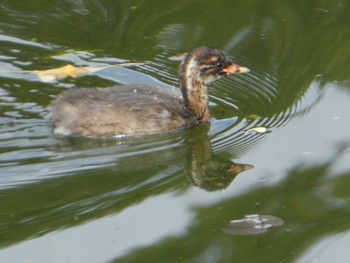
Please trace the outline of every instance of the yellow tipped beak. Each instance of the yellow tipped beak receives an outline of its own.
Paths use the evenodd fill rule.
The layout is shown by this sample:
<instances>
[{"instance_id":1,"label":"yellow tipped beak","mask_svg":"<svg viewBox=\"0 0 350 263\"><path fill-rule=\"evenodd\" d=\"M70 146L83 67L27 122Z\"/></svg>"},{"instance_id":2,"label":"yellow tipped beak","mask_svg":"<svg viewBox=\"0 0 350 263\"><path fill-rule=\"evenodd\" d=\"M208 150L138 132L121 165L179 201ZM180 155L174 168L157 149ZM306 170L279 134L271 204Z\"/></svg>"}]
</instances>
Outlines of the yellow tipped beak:
<instances>
[{"instance_id":1,"label":"yellow tipped beak","mask_svg":"<svg viewBox=\"0 0 350 263\"><path fill-rule=\"evenodd\" d=\"M250 72L250 69L246 68L247 67L242 67L236 64L232 64L228 66L221 71L225 72L228 75L244 73Z\"/></svg>"}]
</instances>

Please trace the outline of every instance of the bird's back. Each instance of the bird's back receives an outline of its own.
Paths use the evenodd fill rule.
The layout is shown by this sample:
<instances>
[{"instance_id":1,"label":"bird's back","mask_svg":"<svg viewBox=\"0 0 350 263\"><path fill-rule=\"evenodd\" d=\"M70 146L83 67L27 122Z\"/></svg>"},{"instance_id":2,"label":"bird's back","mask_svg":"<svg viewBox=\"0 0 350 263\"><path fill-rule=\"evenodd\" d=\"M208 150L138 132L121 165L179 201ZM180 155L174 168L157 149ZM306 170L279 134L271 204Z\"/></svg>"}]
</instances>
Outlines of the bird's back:
<instances>
[{"instance_id":1,"label":"bird's back","mask_svg":"<svg viewBox=\"0 0 350 263\"><path fill-rule=\"evenodd\" d=\"M184 107L182 96L180 90L169 90L161 88L144 85L122 85L117 87L103 88L75 89L62 93L49 107L49 112L48 116L54 126L55 133L65 135L79 135L93 137L111 137L123 135L133 135L154 134L172 131L192 126L196 123L196 119L193 114Z\"/></svg>"}]
</instances>

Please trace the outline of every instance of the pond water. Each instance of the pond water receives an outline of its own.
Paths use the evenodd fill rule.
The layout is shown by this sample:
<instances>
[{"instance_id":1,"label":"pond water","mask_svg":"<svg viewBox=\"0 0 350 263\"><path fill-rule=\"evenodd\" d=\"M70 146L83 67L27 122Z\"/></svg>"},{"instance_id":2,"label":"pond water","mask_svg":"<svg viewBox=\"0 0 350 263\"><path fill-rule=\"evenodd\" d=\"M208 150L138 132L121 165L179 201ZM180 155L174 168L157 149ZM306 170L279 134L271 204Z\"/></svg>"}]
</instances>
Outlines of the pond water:
<instances>
[{"instance_id":1,"label":"pond water","mask_svg":"<svg viewBox=\"0 0 350 263\"><path fill-rule=\"evenodd\" d=\"M0 247L0 262L276 262L348 262L350 239L350 134L350 33L349 2L343 1L208 1L160 1L44 0L26 1L0 1ZM223 50L239 64L251 68L251 73L223 79L209 88L212 117L207 125L168 135L108 140L56 137L45 120L46 108L56 95L68 89L86 87L105 87L122 83L145 83L166 88L177 85L177 62L168 58L203 45L212 46ZM36 75L37 70L54 69L68 65L108 68L82 76L43 80ZM110 66L128 62L140 64Z\"/></svg>"}]
</instances>

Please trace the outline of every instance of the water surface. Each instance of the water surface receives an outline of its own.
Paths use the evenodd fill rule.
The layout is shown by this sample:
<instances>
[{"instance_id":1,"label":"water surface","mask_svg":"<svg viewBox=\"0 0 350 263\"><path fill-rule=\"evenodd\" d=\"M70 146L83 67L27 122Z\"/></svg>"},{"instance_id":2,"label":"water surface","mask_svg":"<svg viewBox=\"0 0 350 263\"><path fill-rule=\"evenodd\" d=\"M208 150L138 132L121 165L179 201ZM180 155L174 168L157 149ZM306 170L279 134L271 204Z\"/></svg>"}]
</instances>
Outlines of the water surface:
<instances>
[{"instance_id":1,"label":"water surface","mask_svg":"<svg viewBox=\"0 0 350 263\"><path fill-rule=\"evenodd\" d=\"M345 1L320 2L290 1L252 1L245 3L241 1L163 1L23 1L0 1L0 216L0 262L311 262L347 262L347 247L349 243L349 187L350 183L349 146L350 83L349 78L350 33L349 6ZM144 83L169 88L177 86L177 62L168 58L203 45L221 48L238 63L251 69L251 73L221 80L210 88L211 121L204 126L168 135L118 140L99 140L55 137L45 119L46 108L56 95L68 89L86 87L103 87L124 83ZM143 62L125 67L113 67L76 78L67 78L46 82L39 79L32 71L52 69L67 65L99 67L128 62ZM252 213L280 218L284 223L268 228L264 233L239 235L223 230L233 220L241 220Z\"/></svg>"}]
</instances>

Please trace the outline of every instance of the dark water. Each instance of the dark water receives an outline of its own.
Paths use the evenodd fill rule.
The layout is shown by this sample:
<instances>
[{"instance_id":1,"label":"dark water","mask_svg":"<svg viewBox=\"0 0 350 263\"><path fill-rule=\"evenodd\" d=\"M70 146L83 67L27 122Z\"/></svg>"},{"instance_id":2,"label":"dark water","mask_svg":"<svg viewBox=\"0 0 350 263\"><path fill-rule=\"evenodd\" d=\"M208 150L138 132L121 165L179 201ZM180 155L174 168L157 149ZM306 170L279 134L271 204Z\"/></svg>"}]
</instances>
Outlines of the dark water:
<instances>
[{"instance_id":1,"label":"dark water","mask_svg":"<svg viewBox=\"0 0 350 263\"><path fill-rule=\"evenodd\" d=\"M26 1L13 0L0 2L0 262L286 262L348 262L350 204L349 123L350 105L350 7L347 1L171 1L106 1L96 0ZM56 138L44 118L45 108L56 95L70 88L108 86L117 83L146 83L165 87L177 85L177 63L167 58L202 45L213 46L222 49L238 63L251 69L251 74L227 78L213 85L210 91L212 118L209 124L199 128L168 135L127 140L106 140ZM104 66L125 62L144 62L144 64L125 67L114 67L77 78L67 78L49 82L40 81L30 70L46 70L70 64L77 66ZM284 223L269 227L269 223L257 224L265 230L255 234L245 229L226 231L231 220L241 220L251 213L279 218ZM255 132L256 127L266 127L268 132Z\"/></svg>"}]
</instances>

